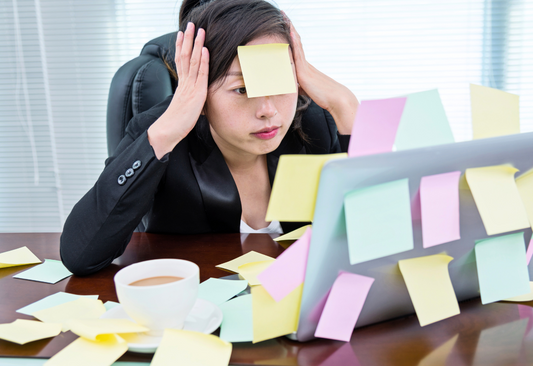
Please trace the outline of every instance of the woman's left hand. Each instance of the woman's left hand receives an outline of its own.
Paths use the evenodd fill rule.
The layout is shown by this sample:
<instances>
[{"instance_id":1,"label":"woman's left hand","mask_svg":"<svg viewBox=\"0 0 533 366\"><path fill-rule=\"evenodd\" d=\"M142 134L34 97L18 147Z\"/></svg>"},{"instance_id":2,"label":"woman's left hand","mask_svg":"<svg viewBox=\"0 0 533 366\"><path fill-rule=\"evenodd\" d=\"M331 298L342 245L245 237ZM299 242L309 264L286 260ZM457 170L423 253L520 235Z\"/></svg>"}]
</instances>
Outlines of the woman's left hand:
<instances>
[{"instance_id":1,"label":"woman's left hand","mask_svg":"<svg viewBox=\"0 0 533 366\"><path fill-rule=\"evenodd\" d=\"M359 103L356 97L348 88L332 79L315 68L306 60L300 36L286 15L285 14L286 21L290 26L290 30L293 46L292 51L295 64L297 78L301 94L307 95L322 108L330 112L334 119L340 134L346 135L351 134L353 124Z\"/></svg>"}]
</instances>

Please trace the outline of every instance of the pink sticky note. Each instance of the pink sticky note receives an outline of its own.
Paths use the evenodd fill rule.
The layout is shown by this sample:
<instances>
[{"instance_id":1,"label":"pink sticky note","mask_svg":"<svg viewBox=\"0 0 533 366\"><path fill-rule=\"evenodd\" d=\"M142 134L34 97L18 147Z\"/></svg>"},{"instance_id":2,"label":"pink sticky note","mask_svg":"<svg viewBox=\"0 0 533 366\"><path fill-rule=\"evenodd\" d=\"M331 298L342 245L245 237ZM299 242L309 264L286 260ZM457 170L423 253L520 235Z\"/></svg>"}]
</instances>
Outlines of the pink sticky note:
<instances>
[{"instance_id":1,"label":"pink sticky note","mask_svg":"<svg viewBox=\"0 0 533 366\"><path fill-rule=\"evenodd\" d=\"M270 294L275 301L280 301L297 287L304 282L306 268L309 248L311 237L311 228L308 228L303 235L280 255L273 264L257 276L257 278L266 291Z\"/></svg>"},{"instance_id":2,"label":"pink sticky note","mask_svg":"<svg viewBox=\"0 0 533 366\"><path fill-rule=\"evenodd\" d=\"M426 248L440 244L460 239L459 200L459 180L461 173L460 171L453 172L422 177L420 185L421 216L423 243L423 247Z\"/></svg>"},{"instance_id":3,"label":"pink sticky note","mask_svg":"<svg viewBox=\"0 0 533 366\"><path fill-rule=\"evenodd\" d=\"M371 286L374 282L374 278L346 272L341 272L335 281L332 287L328 298L315 332L315 337L331 339L343 341L349 341L356 323L365 301Z\"/></svg>"},{"instance_id":4,"label":"pink sticky note","mask_svg":"<svg viewBox=\"0 0 533 366\"><path fill-rule=\"evenodd\" d=\"M526 254L527 264L528 266L530 262L533 255L533 235L529 243Z\"/></svg>"},{"instance_id":5,"label":"pink sticky note","mask_svg":"<svg viewBox=\"0 0 533 366\"><path fill-rule=\"evenodd\" d=\"M352 131L348 152L350 157L382 153L391 151L395 140L398 127L407 98L403 97L387 99L362 101L357 112Z\"/></svg>"}]
</instances>

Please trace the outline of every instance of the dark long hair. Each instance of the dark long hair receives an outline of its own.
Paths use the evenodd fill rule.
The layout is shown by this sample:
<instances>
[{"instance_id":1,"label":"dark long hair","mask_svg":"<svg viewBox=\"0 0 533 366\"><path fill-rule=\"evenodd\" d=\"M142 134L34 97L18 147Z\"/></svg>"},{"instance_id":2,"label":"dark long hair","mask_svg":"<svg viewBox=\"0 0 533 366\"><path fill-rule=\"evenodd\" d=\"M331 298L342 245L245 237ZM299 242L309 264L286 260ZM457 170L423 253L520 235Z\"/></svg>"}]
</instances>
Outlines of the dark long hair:
<instances>
[{"instance_id":1,"label":"dark long hair","mask_svg":"<svg viewBox=\"0 0 533 366\"><path fill-rule=\"evenodd\" d=\"M196 29L203 28L206 33L206 39L204 45L209 51L210 56L208 86L223 81L233 61L237 55L237 47L246 44L255 39L264 36L282 36L292 48L289 26L280 10L264 0L184 0L181 7L179 18L180 30L184 32L188 22L194 22ZM306 142L307 138L302 129L301 123L303 113L310 103L310 98L299 95L292 129ZM205 119L200 119L197 126L197 130L202 138L208 128Z\"/></svg>"}]
</instances>

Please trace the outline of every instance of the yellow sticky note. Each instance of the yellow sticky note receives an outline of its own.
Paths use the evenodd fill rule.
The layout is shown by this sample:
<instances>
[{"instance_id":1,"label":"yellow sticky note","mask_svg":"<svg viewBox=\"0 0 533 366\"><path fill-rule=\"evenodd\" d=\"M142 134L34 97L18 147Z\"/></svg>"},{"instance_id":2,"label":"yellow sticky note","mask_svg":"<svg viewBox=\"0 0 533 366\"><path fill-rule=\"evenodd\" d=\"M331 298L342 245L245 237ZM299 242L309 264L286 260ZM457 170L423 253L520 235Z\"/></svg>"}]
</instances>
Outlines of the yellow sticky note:
<instances>
[{"instance_id":1,"label":"yellow sticky note","mask_svg":"<svg viewBox=\"0 0 533 366\"><path fill-rule=\"evenodd\" d=\"M61 331L61 324L43 323L38 321L18 319L13 322L6 324L0 324L0 339L2 339L22 345L31 342L38 340L57 336Z\"/></svg>"},{"instance_id":2,"label":"yellow sticky note","mask_svg":"<svg viewBox=\"0 0 533 366\"><path fill-rule=\"evenodd\" d=\"M242 265L238 267L239 274L243 279L247 280L249 285L252 286L261 285L260 281L257 279L257 275L258 275L270 266L275 260L268 260L266 261L253 262Z\"/></svg>"},{"instance_id":3,"label":"yellow sticky note","mask_svg":"<svg viewBox=\"0 0 533 366\"><path fill-rule=\"evenodd\" d=\"M247 93L248 98L293 93L297 92L294 75L289 55L288 44L261 44L263 45L238 46L238 56Z\"/></svg>"},{"instance_id":4,"label":"yellow sticky note","mask_svg":"<svg viewBox=\"0 0 533 366\"><path fill-rule=\"evenodd\" d=\"M458 303L449 275L448 268L448 264L453 258L447 255L441 254L433 255L409 259L401 260L398 263L418 318L421 327L461 313L458 304Z\"/></svg>"},{"instance_id":5,"label":"yellow sticky note","mask_svg":"<svg viewBox=\"0 0 533 366\"><path fill-rule=\"evenodd\" d=\"M149 329L134 322L127 319L75 319L68 321L68 325L71 331L81 337L91 340L97 340L98 335L107 334L134 333L150 331Z\"/></svg>"},{"instance_id":6,"label":"yellow sticky note","mask_svg":"<svg viewBox=\"0 0 533 366\"><path fill-rule=\"evenodd\" d=\"M98 300L85 297L82 297L75 300L35 312L32 315L36 318L47 323L61 323L63 332L70 330L68 322L74 319L97 319L106 312L106 310L101 300Z\"/></svg>"},{"instance_id":7,"label":"yellow sticky note","mask_svg":"<svg viewBox=\"0 0 533 366\"><path fill-rule=\"evenodd\" d=\"M488 235L493 235L516 230L524 229L529 227L529 220L516 184L514 179L514 175L518 170L513 167L506 165L466 169L465 176Z\"/></svg>"},{"instance_id":8,"label":"yellow sticky note","mask_svg":"<svg viewBox=\"0 0 533 366\"><path fill-rule=\"evenodd\" d=\"M520 133L519 106L519 96L492 88L470 84L471 106L473 133L473 138L476 139L492 137Z\"/></svg>"},{"instance_id":9,"label":"yellow sticky note","mask_svg":"<svg viewBox=\"0 0 533 366\"><path fill-rule=\"evenodd\" d=\"M303 284L300 285L280 301L276 302L262 286L255 286L251 288L253 316L253 343L262 341L293 333L298 329L298 324L301 300L303 289Z\"/></svg>"},{"instance_id":10,"label":"yellow sticky note","mask_svg":"<svg viewBox=\"0 0 533 366\"><path fill-rule=\"evenodd\" d=\"M306 225L302 227L288 233L280 236L274 239L273 240L277 242L282 241L294 240L298 240L305 232L307 229L312 227L312 225Z\"/></svg>"},{"instance_id":11,"label":"yellow sticky note","mask_svg":"<svg viewBox=\"0 0 533 366\"><path fill-rule=\"evenodd\" d=\"M240 272L239 271L239 266L249 263L254 262L274 260L274 258L254 251L251 251L230 261L217 265L216 267L224 270L236 273Z\"/></svg>"},{"instance_id":12,"label":"yellow sticky note","mask_svg":"<svg viewBox=\"0 0 533 366\"><path fill-rule=\"evenodd\" d=\"M527 214L530 224L533 228L533 170L523 174L516 178L516 185L518 189L521 198Z\"/></svg>"},{"instance_id":13,"label":"yellow sticky note","mask_svg":"<svg viewBox=\"0 0 533 366\"><path fill-rule=\"evenodd\" d=\"M275 220L290 222L303 222L312 221L313 219L320 174L324 163L330 160L348 157L346 153L340 153L338 154L312 155L283 155L280 157L268 207L265 220L268 222Z\"/></svg>"},{"instance_id":14,"label":"yellow sticky note","mask_svg":"<svg viewBox=\"0 0 533 366\"><path fill-rule=\"evenodd\" d=\"M230 360L232 349L232 344L221 339L217 336L198 332L172 329L165 329L161 342L154 356L150 365L155 366L180 365L195 366L227 366Z\"/></svg>"},{"instance_id":15,"label":"yellow sticky note","mask_svg":"<svg viewBox=\"0 0 533 366\"><path fill-rule=\"evenodd\" d=\"M533 282L530 281L530 287L531 291L530 292L526 294L513 297L503 300L501 301L518 302L524 302L533 301Z\"/></svg>"},{"instance_id":16,"label":"yellow sticky note","mask_svg":"<svg viewBox=\"0 0 533 366\"><path fill-rule=\"evenodd\" d=\"M0 254L0 268L3 268L16 266L29 264L42 263L26 246L20 248L1 253Z\"/></svg>"},{"instance_id":17,"label":"yellow sticky note","mask_svg":"<svg viewBox=\"0 0 533 366\"><path fill-rule=\"evenodd\" d=\"M74 365L79 366L107 366L111 365L127 351L128 347L126 341L119 336L114 334L102 335L98 336L97 340L90 340L80 337L60 351L44 364L46 366L70 366Z\"/></svg>"}]
</instances>

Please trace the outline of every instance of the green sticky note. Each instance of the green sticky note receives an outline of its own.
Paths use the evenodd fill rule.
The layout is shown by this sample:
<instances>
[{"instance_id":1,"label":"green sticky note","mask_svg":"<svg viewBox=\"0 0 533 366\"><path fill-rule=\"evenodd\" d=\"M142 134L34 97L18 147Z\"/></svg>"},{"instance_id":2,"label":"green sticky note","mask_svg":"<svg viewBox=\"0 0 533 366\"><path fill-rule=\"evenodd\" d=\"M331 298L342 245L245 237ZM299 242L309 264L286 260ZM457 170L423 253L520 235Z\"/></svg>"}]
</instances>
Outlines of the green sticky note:
<instances>
[{"instance_id":1,"label":"green sticky note","mask_svg":"<svg viewBox=\"0 0 533 366\"><path fill-rule=\"evenodd\" d=\"M37 311L46 309L72 301L76 300L81 297L86 297L94 299L98 299L98 295L79 295L62 292L57 292L33 303L26 306L15 311L26 315L32 315Z\"/></svg>"},{"instance_id":2,"label":"green sticky note","mask_svg":"<svg viewBox=\"0 0 533 366\"><path fill-rule=\"evenodd\" d=\"M288 44L262 44L260 45L238 46L238 55L248 98L284 94L293 93L297 92L294 75L289 55Z\"/></svg>"},{"instance_id":3,"label":"green sticky note","mask_svg":"<svg viewBox=\"0 0 533 366\"><path fill-rule=\"evenodd\" d=\"M525 244L522 232L476 241L475 248L476 262L482 303L486 304L525 294L530 292L529 279L529 275L527 265Z\"/></svg>"},{"instance_id":4,"label":"green sticky note","mask_svg":"<svg viewBox=\"0 0 533 366\"><path fill-rule=\"evenodd\" d=\"M220 332L220 338L226 341L234 343L237 342L251 342L253 339L253 326L252 303L252 295L242 295L220 305L220 308L223 313L223 319Z\"/></svg>"},{"instance_id":5,"label":"green sticky note","mask_svg":"<svg viewBox=\"0 0 533 366\"><path fill-rule=\"evenodd\" d=\"M244 280L227 280L215 278L209 278L209 279L201 283L198 290L198 298L206 300L218 305L222 304L241 292L248 286L248 281Z\"/></svg>"},{"instance_id":6,"label":"green sticky note","mask_svg":"<svg viewBox=\"0 0 533 366\"><path fill-rule=\"evenodd\" d=\"M104 303L104 306L107 311L108 311L113 308L121 304L118 303L113 301L108 301Z\"/></svg>"},{"instance_id":7,"label":"green sticky note","mask_svg":"<svg viewBox=\"0 0 533 366\"><path fill-rule=\"evenodd\" d=\"M395 141L396 150L404 150L429 146L452 143L455 141L442 103L437 89L427 91L409 94L402 114Z\"/></svg>"},{"instance_id":8,"label":"green sticky note","mask_svg":"<svg viewBox=\"0 0 533 366\"><path fill-rule=\"evenodd\" d=\"M72 273L65 267L61 261L49 259L45 259L45 262L30 269L13 276L14 278L30 280L47 283L54 284L62 280L63 279L72 275Z\"/></svg>"},{"instance_id":9,"label":"green sticky note","mask_svg":"<svg viewBox=\"0 0 533 366\"><path fill-rule=\"evenodd\" d=\"M344 203L349 251L350 263L355 264L391 255L413 249L413 240L408 179L399 180L355 190L346 194Z\"/></svg>"}]
</instances>

